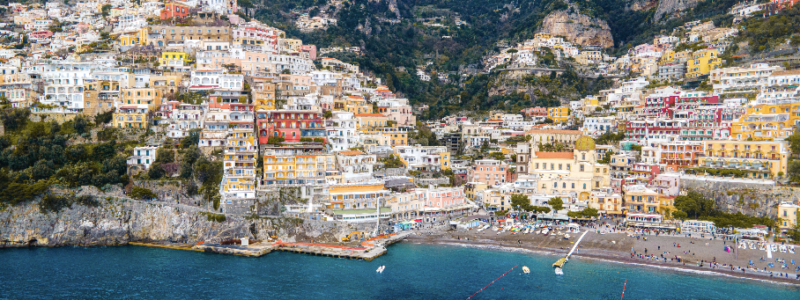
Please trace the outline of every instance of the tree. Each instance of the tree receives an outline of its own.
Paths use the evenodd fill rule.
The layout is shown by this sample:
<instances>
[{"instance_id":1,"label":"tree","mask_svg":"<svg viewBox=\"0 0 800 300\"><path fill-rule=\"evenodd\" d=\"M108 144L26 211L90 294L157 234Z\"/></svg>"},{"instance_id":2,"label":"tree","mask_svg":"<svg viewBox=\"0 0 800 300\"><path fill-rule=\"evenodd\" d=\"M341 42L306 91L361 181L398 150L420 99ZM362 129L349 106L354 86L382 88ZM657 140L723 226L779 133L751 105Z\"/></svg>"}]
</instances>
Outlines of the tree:
<instances>
[{"instance_id":1,"label":"tree","mask_svg":"<svg viewBox=\"0 0 800 300\"><path fill-rule=\"evenodd\" d=\"M3 124L6 131L15 131L25 127L27 123L30 112L28 109L14 108L12 109L5 109L0 112L0 120Z\"/></svg>"},{"instance_id":2,"label":"tree","mask_svg":"<svg viewBox=\"0 0 800 300\"><path fill-rule=\"evenodd\" d=\"M598 163L606 164L609 164L611 160L611 156L614 155L614 152L610 150L608 150L604 155L604 156L600 161L599 159Z\"/></svg>"},{"instance_id":3,"label":"tree","mask_svg":"<svg viewBox=\"0 0 800 300\"><path fill-rule=\"evenodd\" d=\"M112 5L108 4L106 4L101 7L101 13L104 18L107 17L108 17L110 10L112 7Z\"/></svg>"},{"instance_id":4,"label":"tree","mask_svg":"<svg viewBox=\"0 0 800 300\"><path fill-rule=\"evenodd\" d=\"M325 112L324 110L323 116L324 118L329 119L332 117L332 111L328 110L326 110Z\"/></svg>"},{"instance_id":5,"label":"tree","mask_svg":"<svg viewBox=\"0 0 800 300\"><path fill-rule=\"evenodd\" d=\"M156 162L152 164L151 164L148 170L148 177L153 180L160 179L165 175L165 172L160 162Z\"/></svg>"},{"instance_id":6,"label":"tree","mask_svg":"<svg viewBox=\"0 0 800 300\"><path fill-rule=\"evenodd\" d=\"M191 146L194 145L195 147L199 144L199 140L200 134L201 129L191 129L188 133L188 135L181 140L180 144L181 148L186 149Z\"/></svg>"},{"instance_id":7,"label":"tree","mask_svg":"<svg viewBox=\"0 0 800 300\"><path fill-rule=\"evenodd\" d=\"M162 148L158 148L156 155L156 159L155 162L164 163L170 163L174 162L175 158L174 151L171 149Z\"/></svg>"},{"instance_id":8,"label":"tree","mask_svg":"<svg viewBox=\"0 0 800 300\"><path fill-rule=\"evenodd\" d=\"M563 200L559 197L554 197L556 198L551 198L548 202L548 203L552 208L556 212L563 209Z\"/></svg>"},{"instance_id":9,"label":"tree","mask_svg":"<svg viewBox=\"0 0 800 300\"><path fill-rule=\"evenodd\" d=\"M281 137L269 137L267 144L280 144L284 142L285 140L285 138Z\"/></svg>"},{"instance_id":10,"label":"tree","mask_svg":"<svg viewBox=\"0 0 800 300\"><path fill-rule=\"evenodd\" d=\"M524 194L512 194L511 199L511 204L513 208L515 208L520 207L518 208L524 211L532 211L533 207L528 196Z\"/></svg>"}]
</instances>

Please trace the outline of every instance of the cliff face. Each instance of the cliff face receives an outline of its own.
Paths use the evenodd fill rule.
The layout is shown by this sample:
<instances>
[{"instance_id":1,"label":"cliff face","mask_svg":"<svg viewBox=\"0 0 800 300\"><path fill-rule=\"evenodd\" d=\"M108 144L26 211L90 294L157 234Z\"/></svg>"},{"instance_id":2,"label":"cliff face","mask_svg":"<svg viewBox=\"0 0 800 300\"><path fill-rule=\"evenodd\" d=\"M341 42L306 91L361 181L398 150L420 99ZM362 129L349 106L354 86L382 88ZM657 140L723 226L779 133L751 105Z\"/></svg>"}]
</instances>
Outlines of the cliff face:
<instances>
[{"instance_id":1,"label":"cliff face","mask_svg":"<svg viewBox=\"0 0 800 300\"><path fill-rule=\"evenodd\" d=\"M657 6L658 6L659 2L658 0L632 0L628 5L627 9L635 11L643 11L648 10Z\"/></svg>"},{"instance_id":2,"label":"cliff face","mask_svg":"<svg viewBox=\"0 0 800 300\"><path fill-rule=\"evenodd\" d=\"M668 18L674 13L690 8L694 8L700 0L659 0L658 7L655 12L654 19L655 21L659 21L661 18L666 16Z\"/></svg>"},{"instance_id":3,"label":"cliff face","mask_svg":"<svg viewBox=\"0 0 800 300\"><path fill-rule=\"evenodd\" d=\"M577 13L570 13L563 10L553 12L546 16L542 25L542 31L555 36L563 36L567 40L571 42L586 46L599 46L603 48L608 48L613 46L613 40L609 26L605 21L585 15Z\"/></svg>"},{"instance_id":4,"label":"cliff face","mask_svg":"<svg viewBox=\"0 0 800 300\"><path fill-rule=\"evenodd\" d=\"M335 242L343 235L352 231L374 229L374 223L355 225L288 218L249 218L228 216L225 222L209 221L199 208L175 204L153 203L131 200L101 200L102 205L95 207L88 207L75 204L57 213L42 213L37 202L5 208L0 213L0 248L32 246L96 246L121 245L137 241L150 242L169 241L195 244L200 241L218 242L222 240L246 237L251 239L264 240L271 236L277 236L285 241L300 241L313 240L321 242Z\"/></svg>"}]
</instances>

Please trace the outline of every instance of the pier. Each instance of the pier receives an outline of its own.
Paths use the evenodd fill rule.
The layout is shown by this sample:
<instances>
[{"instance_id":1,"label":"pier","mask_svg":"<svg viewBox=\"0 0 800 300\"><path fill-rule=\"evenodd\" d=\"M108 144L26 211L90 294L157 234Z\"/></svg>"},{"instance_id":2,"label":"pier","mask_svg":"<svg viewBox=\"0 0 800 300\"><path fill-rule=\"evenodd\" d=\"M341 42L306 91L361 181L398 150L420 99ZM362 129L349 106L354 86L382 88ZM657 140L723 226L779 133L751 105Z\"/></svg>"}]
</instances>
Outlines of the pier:
<instances>
[{"instance_id":1,"label":"pier","mask_svg":"<svg viewBox=\"0 0 800 300\"><path fill-rule=\"evenodd\" d=\"M559 259L558 261L553 264L553 267L556 268L556 274L559 274L559 270L563 268L564 265L568 262L569 258L576 249L583 238L589 231L590 230L586 230L579 238L575 243L573 247L564 258Z\"/></svg>"},{"instance_id":2,"label":"pier","mask_svg":"<svg viewBox=\"0 0 800 300\"><path fill-rule=\"evenodd\" d=\"M253 257L259 257L267 254L273 251L280 251L337 258L356 259L370 261L386 253L387 251L386 247L403 239L411 233L405 232L400 234L382 235L362 242L360 247L353 247L319 243L294 243L278 241L270 243L266 242L260 242L245 246L239 245L201 244L191 247L197 251L213 252L215 253Z\"/></svg>"}]
</instances>

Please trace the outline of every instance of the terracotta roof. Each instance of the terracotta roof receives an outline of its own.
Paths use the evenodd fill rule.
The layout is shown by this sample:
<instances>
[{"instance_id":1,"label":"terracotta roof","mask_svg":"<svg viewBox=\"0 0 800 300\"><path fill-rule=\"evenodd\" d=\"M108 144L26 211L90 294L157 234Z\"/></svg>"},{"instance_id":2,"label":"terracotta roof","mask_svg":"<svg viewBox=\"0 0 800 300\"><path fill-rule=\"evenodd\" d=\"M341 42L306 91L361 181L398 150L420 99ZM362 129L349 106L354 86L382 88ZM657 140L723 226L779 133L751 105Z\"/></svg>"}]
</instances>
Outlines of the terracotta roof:
<instances>
[{"instance_id":1,"label":"terracotta roof","mask_svg":"<svg viewBox=\"0 0 800 300\"><path fill-rule=\"evenodd\" d=\"M337 152L340 153L342 155L349 156L360 155L364 155L364 153L360 151L356 150L348 150L346 151L341 151Z\"/></svg>"},{"instance_id":2,"label":"terracotta roof","mask_svg":"<svg viewBox=\"0 0 800 300\"><path fill-rule=\"evenodd\" d=\"M796 75L800 74L800 69L797 69L793 70L777 71L772 73L771 76L775 76L790 75Z\"/></svg>"},{"instance_id":3,"label":"terracotta roof","mask_svg":"<svg viewBox=\"0 0 800 300\"><path fill-rule=\"evenodd\" d=\"M570 134L579 135L584 134L579 130L567 130L552 129L548 130L530 130L525 133L536 133L555 134Z\"/></svg>"},{"instance_id":4,"label":"terracotta roof","mask_svg":"<svg viewBox=\"0 0 800 300\"><path fill-rule=\"evenodd\" d=\"M538 151L534 154L536 154L537 158L554 159L573 159L574 152L538 152Z\"/></svg>"}]
</instances>

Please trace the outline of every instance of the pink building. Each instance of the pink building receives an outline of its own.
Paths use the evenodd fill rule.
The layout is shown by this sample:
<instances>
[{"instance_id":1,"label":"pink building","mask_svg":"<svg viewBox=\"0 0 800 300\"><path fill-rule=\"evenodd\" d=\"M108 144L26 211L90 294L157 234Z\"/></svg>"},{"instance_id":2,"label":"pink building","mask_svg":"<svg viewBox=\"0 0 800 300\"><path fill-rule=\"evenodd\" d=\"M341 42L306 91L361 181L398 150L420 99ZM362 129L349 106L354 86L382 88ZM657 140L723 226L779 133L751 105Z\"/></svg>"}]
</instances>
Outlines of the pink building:
<instances>
[{"instance_id":1,"label":"pink building","mask_svg":"<svg viewBox=\"0 0 800 300\"><path fill-rule=\"evenodd\" d=\"M314 60L316 59L316 56L317 50L315 45L302 45L301 47L301 51L303 52L307 52L309 55L309 59Z\"/></svg>"},{"instance_id":2,"label":"pink building","mask_svg":"<svg viewBox=\"0 0 800 300\"><path fill-rule=\"evenodd\" d=\"M413 191L417 195L417 199L421 200L423 204L423 208L419 216L426 222L437 222L446 220L450 217L455 216L462 215L474 207L472 203L466 200L463 186L461 187L442 187L436 188L430 187L426 189L417 189Z\"/></svg>"},{"instance_id":3,"label":"pink building","mask_svg":"<svg viewBox=\"0 0 800 300\"><path fill-rule=\"evenodd\" d=\"M504 162L492 159L487 159L483 160L476 160L472 167L468 169L468 175L467 177L468 181L485 183L489 185L495 185L507 182L506 179L506 173L509 166Z\"/></svg>"}]
</instances>

